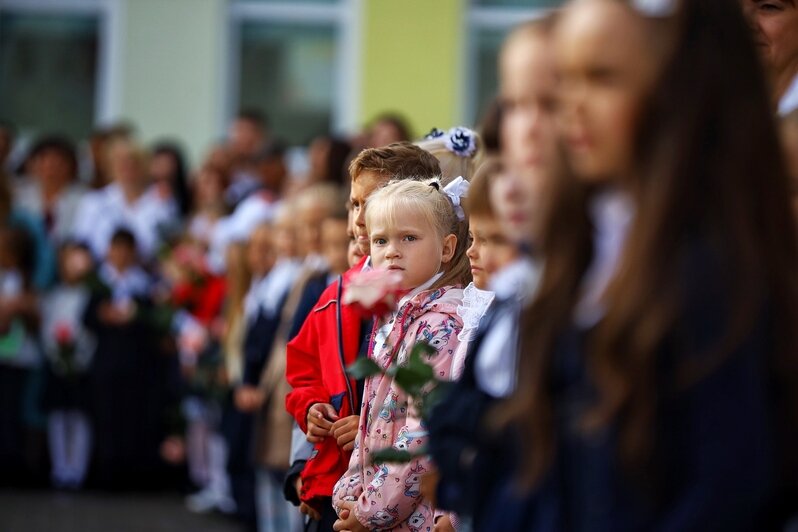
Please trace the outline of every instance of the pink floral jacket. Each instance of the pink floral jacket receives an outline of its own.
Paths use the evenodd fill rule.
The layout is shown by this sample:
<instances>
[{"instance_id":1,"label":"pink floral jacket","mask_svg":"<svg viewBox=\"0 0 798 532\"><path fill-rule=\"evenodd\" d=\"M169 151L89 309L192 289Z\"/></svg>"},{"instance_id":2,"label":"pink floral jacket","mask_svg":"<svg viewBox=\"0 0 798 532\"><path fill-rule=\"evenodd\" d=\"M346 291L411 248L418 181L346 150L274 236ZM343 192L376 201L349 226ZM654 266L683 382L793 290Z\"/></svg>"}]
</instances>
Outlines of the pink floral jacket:
<instances>
[{"instance_id":1,"label":"pink floral jacket","mask_svg":"<svg viewBox=\"0 0 798 532\"><path fill-rule=\"evenodd\" d=\"M415 451L426 443L427 431L409 398L390 376L378 375L367 379L364 388L359 430L348 471L337 483L333 492L333 506L339 509L343 501L356 501L355 515L362 524L373 530L410 531L433 531L433 508L423 501L420 492L421 476L431 468L427 457L414 460L408 464L372 464L371 456L374 451L392 446L402 450ZM421 292L405 303L393 317L393 325L383 348L369 356L383 368L388 368L394 359L400 364L406 360L415 344L423 340L437 350L429 358L429 362L434 368L439 379L448 379L463 323L456 310L462 299L462 289L446 287Z\"/></svg>"}]
</instances>

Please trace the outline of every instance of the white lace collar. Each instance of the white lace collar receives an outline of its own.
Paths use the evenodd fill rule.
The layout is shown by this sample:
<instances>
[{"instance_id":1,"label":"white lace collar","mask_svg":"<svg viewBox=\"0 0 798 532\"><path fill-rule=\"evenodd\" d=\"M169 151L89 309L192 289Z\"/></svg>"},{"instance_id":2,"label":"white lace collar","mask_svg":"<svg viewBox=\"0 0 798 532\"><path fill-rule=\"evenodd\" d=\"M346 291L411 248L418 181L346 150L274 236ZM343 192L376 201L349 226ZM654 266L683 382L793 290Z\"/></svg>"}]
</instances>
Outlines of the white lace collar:
<instances>
[{"instance_id":1,"label":"white lace collar","mask_svg":"<svg viewBox=\"0 0 798 532\"><path fill-rule=\"evenodd\" d=\"M481 320L495 296L493 292L486 290L478 289L472 281L463 291L463 295L462 304L457 307L457 314L463 319L463 327L461 331L458 335L458 339L462 342L471 340L475 334Z\"/></svg>"}]
</instances>

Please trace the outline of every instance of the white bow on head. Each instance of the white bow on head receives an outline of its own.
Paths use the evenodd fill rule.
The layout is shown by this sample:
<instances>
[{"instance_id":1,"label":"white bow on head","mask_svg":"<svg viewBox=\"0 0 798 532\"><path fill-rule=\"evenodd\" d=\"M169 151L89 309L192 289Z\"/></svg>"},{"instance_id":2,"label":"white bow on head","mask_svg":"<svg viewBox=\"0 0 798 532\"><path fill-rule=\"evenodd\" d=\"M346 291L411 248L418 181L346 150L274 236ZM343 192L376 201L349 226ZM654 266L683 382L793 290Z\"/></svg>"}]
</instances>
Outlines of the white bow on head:
<instances>
[{"instance_id":1,"label":"white bow on head","mask_svg":"<svg viewBox=\"0 0 798 532\"><path fill-rule=\"evenodd\" d=\"M456 214L460 221L465 221L465 213L461 204L461 199L467 197L467 193L470 185L470 183L461 176L458 176L443 188L443 193L447 195L452 203Z\"/></svg>"},{"instance_id":2,"label":"white bow on head","mask_svg":"<svg viewBox=\"0 0 798 532\"><path fill-rule=\"evenodd\" d=\"M632 6L644 16L660 18L661 17L668 17L675 14L678 6L678 0L632 0Z\"/></svg>"}]
</instances>

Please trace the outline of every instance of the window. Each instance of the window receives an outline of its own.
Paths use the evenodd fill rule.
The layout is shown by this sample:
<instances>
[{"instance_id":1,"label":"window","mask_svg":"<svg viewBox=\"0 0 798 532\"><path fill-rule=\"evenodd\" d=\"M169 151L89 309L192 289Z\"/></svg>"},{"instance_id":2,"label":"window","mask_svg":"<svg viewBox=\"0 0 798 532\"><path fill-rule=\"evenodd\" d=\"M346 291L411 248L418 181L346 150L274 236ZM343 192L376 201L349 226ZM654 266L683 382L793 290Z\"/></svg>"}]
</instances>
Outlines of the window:
<instances>
[{"instance_id":1,"label":"window","mask_svg":"<svg viewBox=\"0 0 798 532\"><path fill-rule=\"evenodd\" d=\"M0 99L3 103L0 113L0 118L14 124L25 137L51 132L64 134L76 140L83 138L89 133L95 122L110 115L112 105L109 88L109 54L107 37L112 19L113 3L106 0L0 0Z\"/></svg>"},{"instance_id":2,"label":"window","mask_svg":"<svg viewBox=\"0 0 798 532\"><path fill-rule=\"evenodd\" d=\"M254 108L266 113L273 131L291 146L307 145L314 136L347 129L355 119L355 76L353 72L351 46L355 24L352 18L354 11L349 0L304 0L290 4L268 0L236 0L232 7L233 72L231 76L234 86L230 88L229 107L230 117L240 108Z\"/></svg>"},{"instance_id":3,"label":"window","mask_svg":"<svg viewBox=\"0 0 798 532\"><path fill-rule=\"evenodd\" d=\"M476 124L497 92L498 86L498 55L504 39L512 28L522 22L545 15L549 10L562 4L565 0L472 0L468 15L466 36L467 56L466 83L467 91L464 99L465 109L464 117L466 123Z\"/></svg>"}]
</instances>

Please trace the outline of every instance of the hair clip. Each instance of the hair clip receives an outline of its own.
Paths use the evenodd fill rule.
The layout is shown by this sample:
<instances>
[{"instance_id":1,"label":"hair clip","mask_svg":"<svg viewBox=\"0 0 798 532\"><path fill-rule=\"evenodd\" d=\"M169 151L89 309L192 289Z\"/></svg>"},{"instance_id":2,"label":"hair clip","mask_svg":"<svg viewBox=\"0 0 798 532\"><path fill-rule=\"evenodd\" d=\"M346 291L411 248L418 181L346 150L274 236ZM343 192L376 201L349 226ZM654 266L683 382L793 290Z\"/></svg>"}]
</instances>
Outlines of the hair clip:
<instances>
[{"instance_id":1,"label":"hair clip","mask_svg":"<svg viewBox=\"0 0 798 532\"><path fill-rule=\"evenodd\" d=\"M441 137L445 135L445 132L435 127L433 127L427 135L425 135L424 139L426 140L430 140L435 139Z\"/></svg>"},{"instance_id":2,"label":"hair clip","mask_svg":"<svg viewBox=\"0 0 798 532\"><path fill-rule=\"evenodd\" d=\"M443 188L443 192L447 195L452 203L455 212L459 221L465 221L465 213L462 207L461 202L462 198L466 197L469 189L470 183L461 176L458 176Z\"/></svg>"},{"instance_id":3,"label":"hair clip","mask_svg":"<svg viewBox=\"0 0 798 532\"><path fill-rule=\"evenodd\" d=\"M657 18L663 18L673 16L676 12L678 5L678 0L632 0L631 5L639 12L645 16Z\"/></svg>"},{"instance_id":4,"label":"hair clip","mask_svg":"<svg viewBox=\"0 0 798 532\"><path fill-rule=\"evenodd\" d=\"M477 151L476 134L471 130L464 127L453 127L448 131L448 135L445 141L447 149L462 157L470 157Z\"/></svg>"},{"instance_id":5,"label":"hair clip","mask_svg":"<svg viewBox=\"0 0 798 532\"><path fill-rule=\"evenodd\" d=\"M428 185L438 191L442 190L441 189L441 182L436 178L431 180L428 183Z\"/></svg>"}]
</instances>

